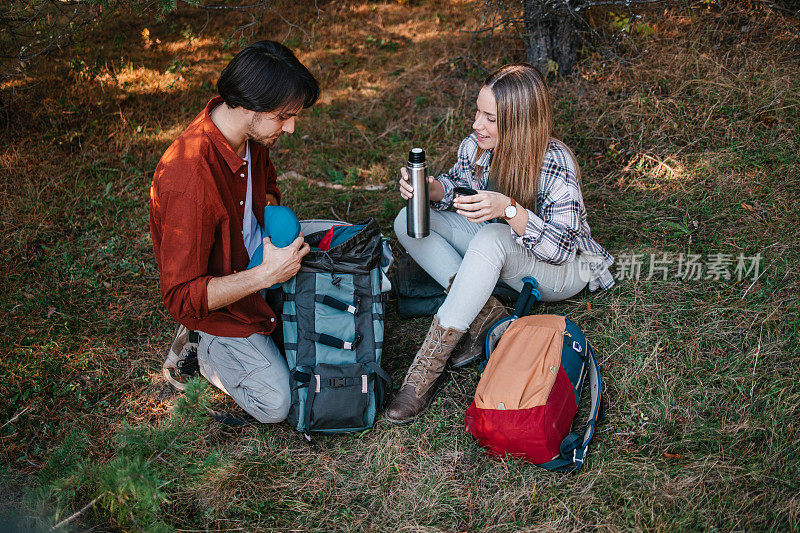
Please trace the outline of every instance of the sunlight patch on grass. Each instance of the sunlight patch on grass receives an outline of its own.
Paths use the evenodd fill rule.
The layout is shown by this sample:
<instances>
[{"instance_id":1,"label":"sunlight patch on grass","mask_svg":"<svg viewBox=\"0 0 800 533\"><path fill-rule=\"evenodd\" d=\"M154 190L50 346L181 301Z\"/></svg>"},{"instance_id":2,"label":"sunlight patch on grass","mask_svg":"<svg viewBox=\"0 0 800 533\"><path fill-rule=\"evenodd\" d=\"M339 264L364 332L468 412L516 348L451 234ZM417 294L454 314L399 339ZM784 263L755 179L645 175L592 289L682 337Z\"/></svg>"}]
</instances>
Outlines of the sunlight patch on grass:
<instances>
[{"instance_id":1,"label":"sunlight patch on grass","mask_svg":"<svg viewBox=\"0 0 800 533\"><path fill-rule=\"evenodd\" d=\"M643 191L651 191L660 189L685 191L687 186L696 181L696 177L692 176L682 162L671 157L663 158L645 153L639 153L630 158L625 166L621 169L620 173L628 178L621 178L619 183Z\"/></svg>"},{"instance_id":2,"label":"sunlight patch on grass","mask_svg":"<svg viewBox=\"0 0 800 533\"><path fill-rule=\"evenodd\" d=\"M32 81L35 80L35 76L20 76L22 77L3 80L0 84L0 90L6 90L21 89L23 88Z\"/></svg>"},{"instance_id":3,"label":"sunlight patch on grass","mask_svg":"<svg viewBox=\"0 0 800 533\"><path fill-rule=\"evenodd\" d=\"M10 171L13 169L21 169L23 163L31 159L31 153L19 144L7 144L0 152L0 168Z\"/></svg>"},{"instance_id":4,"label":"sunlight patch on grass","mask_svg":"<svg viewBox=\"0 0 800 533\"><path fill-rule=\"evenodd\" d=\"M125 69L117 74L109 71L97 76L97 80L105 86L118 89L124 94L136 94L141 95L168 92L185 92L187 82L182 74L168 71L164 72L155 69L143 67Z\"/></svg>"},{"instance_id":5,"label":"sunlight patch on grass","mask_svg":"<svg viewBox=\"0 0 800 533\"><path fill-rule=\"evenodd\" d=\"M192 58L196 60L206 60L212 57L219 55L218 52L212 56L202 49L219 51L222 45L221 39L214 37L195 37L190 40L192 41L180 40L167 41L158 47L172 55L181 56L188 51Z\"/></svg>"},{"instance_id":6,"label":"sunlight patch on grass","mask_svg":"<svg viewBox=\"0 0 800 533\"><path fill-rule=\"evenodd\" d=\"M150 131L145 134L139 136L141 140L147 142L171 144L185 128L185 124L181 123L177 123L167 128Z\"/></svg>"}]
</instances>

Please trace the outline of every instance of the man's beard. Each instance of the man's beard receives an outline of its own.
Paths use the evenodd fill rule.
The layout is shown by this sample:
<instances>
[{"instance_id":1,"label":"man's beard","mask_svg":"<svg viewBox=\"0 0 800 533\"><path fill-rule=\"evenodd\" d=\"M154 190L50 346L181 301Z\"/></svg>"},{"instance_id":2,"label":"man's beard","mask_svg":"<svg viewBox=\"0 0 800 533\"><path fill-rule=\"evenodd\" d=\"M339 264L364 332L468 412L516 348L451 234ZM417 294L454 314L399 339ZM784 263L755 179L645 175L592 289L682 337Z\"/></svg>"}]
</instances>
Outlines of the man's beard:
<instances>
[{"instance_id":1,"label":"man's beard","mask_svg":"<svg viewBox=\"0 0 800 533\"><path fill-rule=\"evenodd\" d=\"M261 120L255 116L251 122L250 122L247 133L247 138L266 148L271 148L283 132L279 131L271 136L264 136L256 132L256 127L260 124Z\"/></svg>"},{"instance_id":2,"label":"man's beard","mask_svg":"<svg viewBox=\"0 0 800 533\"><path fill-rule=\"evenodd\" d=\"M280 135L268 137L259 136L250 131L248 134L248 139L266 148L271 148L275 143Z\"/></svg>"}]
</instances>

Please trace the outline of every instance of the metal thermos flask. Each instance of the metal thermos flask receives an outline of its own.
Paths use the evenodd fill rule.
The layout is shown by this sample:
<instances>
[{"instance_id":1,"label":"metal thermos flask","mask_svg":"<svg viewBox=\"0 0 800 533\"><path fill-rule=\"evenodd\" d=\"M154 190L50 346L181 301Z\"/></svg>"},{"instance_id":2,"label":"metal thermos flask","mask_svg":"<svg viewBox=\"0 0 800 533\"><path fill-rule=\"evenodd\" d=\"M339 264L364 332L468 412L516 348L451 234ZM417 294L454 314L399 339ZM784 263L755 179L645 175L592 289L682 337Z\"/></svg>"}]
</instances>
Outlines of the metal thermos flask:
<instances>
[{"instance_id":1,"label":"metal thermos flask","mask_svg":"<svg viewBox=\"0 0 800 533\"><path fill-rule=\"evenodd\" d=\"M430 214L429 193L427 178L427 167L425 153L422 148L413 148L409 153L407 168L410 182L413 188L413 196L408 200L407 213L407 233L410 238L423 238L429 235Z\"/></svg>"}]
</instances>

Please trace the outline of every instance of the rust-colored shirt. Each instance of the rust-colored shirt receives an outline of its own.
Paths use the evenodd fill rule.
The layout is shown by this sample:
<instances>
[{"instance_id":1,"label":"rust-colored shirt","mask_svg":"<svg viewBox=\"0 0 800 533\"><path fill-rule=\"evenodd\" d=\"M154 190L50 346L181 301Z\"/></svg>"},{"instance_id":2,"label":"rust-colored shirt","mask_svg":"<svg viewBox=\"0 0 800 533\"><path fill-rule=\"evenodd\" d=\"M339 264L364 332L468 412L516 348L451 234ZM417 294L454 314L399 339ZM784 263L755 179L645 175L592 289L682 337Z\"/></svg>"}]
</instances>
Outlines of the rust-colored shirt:
<instances>
[{"instance_id":1,"label":"rust-colored shirt","mask_svg":"<svg viewBox=\"0 0 800 533\"><path fill-rule=\"evenodd\" d=\"M210 112L223 101L220 96L209 101L206 107L164 153L155 171L150 192L150 227L154 250L160 273L160 286L163 299L170 314L187 328L220 336L245 337L255 333L270 334L275 326L275 315L259 293L252 294L228 306L212 311L208 309L207 286L211 278L224 276L246 269L249 259L242 237L247 180L246 162L233 149L211 119ZM252 203L254 214L262 226L267 193L280 200L275 171L266 148L251 141Z\"/></svg>"}]
</instances>

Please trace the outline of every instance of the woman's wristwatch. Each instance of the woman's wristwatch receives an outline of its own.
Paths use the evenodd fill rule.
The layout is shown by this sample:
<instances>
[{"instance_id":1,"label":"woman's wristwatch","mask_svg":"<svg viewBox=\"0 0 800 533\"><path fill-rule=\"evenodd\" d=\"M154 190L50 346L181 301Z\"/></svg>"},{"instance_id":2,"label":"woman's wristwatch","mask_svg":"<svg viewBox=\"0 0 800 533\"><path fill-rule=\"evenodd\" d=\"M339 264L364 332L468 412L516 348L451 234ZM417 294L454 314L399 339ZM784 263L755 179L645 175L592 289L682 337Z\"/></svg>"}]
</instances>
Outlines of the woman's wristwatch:
<instances>
[{"instance_id":1,"label":"woman's wristwatch","mask_svg":"<svg viewBox=\"0 0 800 533\"><path fill-rule=\"evenodd\" d=\"M504 218L507 220L513 219L517 213L516 201L512 198L508 198L510 199L510 204L504 208Z\"/></svg>"}]
</instances>

